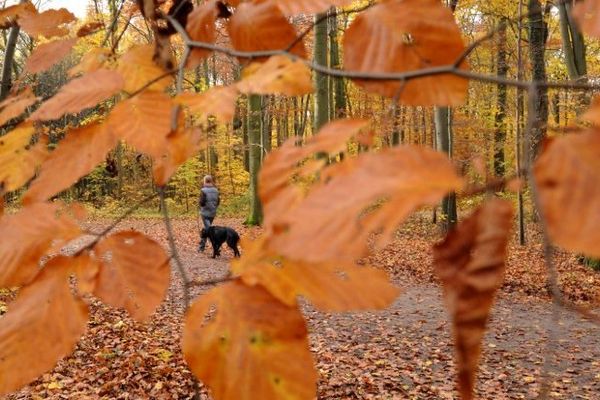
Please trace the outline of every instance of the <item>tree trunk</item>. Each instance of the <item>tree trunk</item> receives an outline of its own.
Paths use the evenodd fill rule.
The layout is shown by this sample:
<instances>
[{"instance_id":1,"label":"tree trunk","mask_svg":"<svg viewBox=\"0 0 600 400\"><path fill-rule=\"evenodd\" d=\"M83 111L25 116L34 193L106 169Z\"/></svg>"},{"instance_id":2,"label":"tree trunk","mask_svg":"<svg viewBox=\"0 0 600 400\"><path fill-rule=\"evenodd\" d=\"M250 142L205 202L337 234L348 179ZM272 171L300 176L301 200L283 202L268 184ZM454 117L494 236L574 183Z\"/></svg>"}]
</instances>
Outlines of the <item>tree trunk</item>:
<instances>
[{"instance_id":1,"label":"tree trunk","mask_svg":"<svg viewBox=\"0 0 600 400\"><path fill-rule=\"evenodd\" d=\"M314 100L314 105L313 134L316 134L320 128L328 122L329 117L328 76L319 72L315 72L315 84L316 92ZM321 22L317 23L314 29L315 33L314 44L314 62L319 65L327 66L327 18L321 19L326 15L322 14L315 15L315 20L322 19Z\"/></svg>"},{"instance_id":2,"label":"tree trunk","mask_svg":"<svg viewBox=\"0 0 600 400\"><path fill-rule=\"evenodd\" d=\"M4 58L4 62L2 68L2 74L0 86L0 101L4 100L8 95L12 87L12 70L14 61L14 57L16 46L18 40L20 29L18 25L14 25L10 30L5 51Z\"/></svg>"},{"instance_id":3,"label":"tree trunk","mask_svg":"<svg viewBox=\"0 0 600 400\"><path fill-rule=\"evenodd\" d=\"M503 177L505 174L505 153L504 149L506 138L506 124L507 100L507 88L505 84L498 84L497 89L497 103L495 119L494 152L494 169L496 176ZM497 47L497 76L501 79L505 79L508 73L508 69L506 43L507 17L502 17L499 23Z\"/></svg>"},{"instance_id":4,"label":"tree trunk","mask_svg":"<svg viewBox=\"0 0 600 400\"><path fill-rule=\"evenodd\" d=\"M333 113L332 111L333 118L342 118L346 116L347 103L346 98L345 83L343 78L330 78L330 82L332 83L332 88L331 93L333 93ZM329 33L330 55L330 63L331 68L341 69L338 39L338 26L337 17L334 13L329 19Z\"/></svg>"},{"instance_id":5,"label":"tree trunk","mask_svg":"<svg viewBox=\"0 0 600 400\"><path fill-rule=\"evenodd\" d=\"M451 139L451 113L449 107L435 107L435 114L436 140L437 150L446 153L450 158L452 154ZM443 199L442 204L442 210L444 229L446 231L453 227L457 221L457 215L455 194L450 194Z\"/></svg>"},{"instance_id":6,"label":"tree trunk","mask_svg":"<svg viewBox=\"0 0 600 400\"><path fill-rule=\"evenodd\" d=\"M249 215L246 221L247 225L260 225L262 222L262 208L258 193L258 176L261 164L261 122L262 116L261 97L257 95L250 95L248 98L248 131L249 153L249 166L250 180L249 184L250 206L250 210Z\"/></svg>"}]
</instances>

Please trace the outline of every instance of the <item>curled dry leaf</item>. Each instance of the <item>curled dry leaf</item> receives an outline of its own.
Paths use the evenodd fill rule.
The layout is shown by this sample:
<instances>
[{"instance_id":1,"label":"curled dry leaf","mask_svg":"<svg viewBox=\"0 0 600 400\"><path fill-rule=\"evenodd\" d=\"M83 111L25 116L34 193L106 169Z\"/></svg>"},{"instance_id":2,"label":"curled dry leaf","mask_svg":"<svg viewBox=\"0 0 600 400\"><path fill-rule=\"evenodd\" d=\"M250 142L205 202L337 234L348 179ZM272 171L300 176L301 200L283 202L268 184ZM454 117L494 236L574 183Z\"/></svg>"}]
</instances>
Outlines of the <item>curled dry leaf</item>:
<instances>
[{"instance_id":1,"label":"curled dry leaf","mask_svg":"<svg viewBox=\"0 0 600 400\"><path fill-rule=\"evenodd\" d=\"M112 111L108 119L109 128L119 138L124 140L139 150L155 158L161 158L167 145L167 136L171 132L172 110L172 103L170 97L161 92L145 91L136 96L120 102Z\"/></svg>"},{"instance_id":2,"label":"curled dry leaf","mask_svg":"<svg viewBox=\"0 0 600 400\"><path fill-rule=\"evenodd\" d=\"M239 5L237 10L229 20L228 27L229 35L234 48L241 51L284 50L288 48L297 38L296 32L293 26L283 14L278 7L276 2L272 0L268 0L260 2L246 2ZM306 52L303 41L298 41L290 51L294 54L300 57L306 57Z\"/></svg>"},{"instance_id":3,"label":"curled dry leaf","mask_svg":"<svg viewBox=\"0 0 600 400\"><path fill-rule=\"evenodd\" d=\"M317 377L309 347L305 322L298 308L288 306L280 302L260 286L249 287L236 280L214 289L200 297L192 306L186 314L183 337L183 350L185 359L193 373L207 385L216 400L246 400L250 399L273 400L285 398L292 400L311 400L315 398ZM205 323L205 317L213 305L217 308L211 321Z\"/></svg>"},{"instance_id":4,"label":"curled dry leaf","mask_svg":"<svg viewBox=\"0 0 600 400\"><path fill-rule=\"evenodd\" d=\"M286 16L292 16L300 14L313 14L327 11L331 7L342 7L351 4L353 0L275 0L278 6Z\"/></svg>"},{"instance_id":5,"label":"curled dry leaf","mask_svg":"<svg viewBox=\"0 0 600 400\"><path fill-rule=\"evenodd\" d=\"M124 87L124 81L119 72L101 69L84 75L83 77L77 78L62 86L58 93L44 103L31 115L30 119L45 121L57 119L68 113L75 113L87 108L92 107L118 93Z\"/></svg>"},{"instance_id":6,"label":"curled dry leaf","mask_svg":"<svg viewBox=\"0 0 600 400\"><path fill-rule=\"evenodd\" d=\"M398 226L413 212L423 206L437 204L445 194L462 187L462 179L457 175L451 162L444 154L415 146L403 146L376 153L364 153L355 158L348 158L321 171L321 181L311 187L306 196L288 208L286 212L268 219L273 229L282 233L272 237L271 246L275 251L289 258L310 262L353 261L368 254L367 242L370 234L383 229L382 235L376 239L376 247L381 247L390 240ZM262 197L266 213L270 206L269 202L279 200Z\"/></svg>"},{"instance_id":7,"label":"curled dry leaf","mask_svg":"<svg viewBox=\"0 0 600 400\"><path fill-rule=\"evenodd\" d=\"M550 140L534 166L534 174L538 189L541 210L547 224L550 237L554 243L570 251L583 253L595 257L600 257L600 232L598 228L598 217L600 213L600 138L600 131L594 130L582 134L570 135Z\"/></svg>"},{"instance_id":8,"label":"curled dry leaf","mask_svg":"<svg viewBox=\"0 0 600 400\"><path fill-rule=\"evenodd\" d=\"M70 53L77 40L75 37L70 39L66 39L58 40L38 45L33 51L27 60L25 66L25 71L31 73L38 73L46 70L60 61Z\"/></svg>"},{"instance_id":9,"label":"curled dry leaf","mask_svg":"<svg viewBox=\"0 0 600 400\"><path fill-rule=\"evenodd\" d=\"M33 4L27 1L22 3L13 5L2 9L0 9L0 29L6 29L13 25L17 20L18 18L28 14L34 14L38 12Z\"/></svg>"},{"instance_id":10,"label":"curled dry leaf","mask_svg":"<svg viewBox=\"0 0 600 400\"><path fill-rule=\"evenodd\" d=\"M399 289L390 283L387 274L383 271L370 267L365 266L359 267L353 264L333 263L310 263L299 260L292 260L279 257L267 248L267 240L258 240L243 245L244 253L241 259L234 261L232 271L241 277L244 283L254 286L258 284L263 286L280 301L290 306L297 305L297 296L303 296L320 309L324 311L342 311L382 309L390 305L399 294ZM356 293L362 294L357 297Z\"/></svg>"},{"instance_id":11,"label":"curled dry leaf","mask_svg":"<svg viewBox=\"0 0 600 400\"><path fill-rule=\"evenodd\" d=\"M64 25L76 20L75 16L65 8L57 9L53 9L40 13L28 13L22 16L19 20L19 24L23 30L33 37L43 36L47 38L51 38L55 36L65 36L69 31Z\"/></svg>"},{"instance_id":12,"label":"curled dry leaf","mask_svg":"<svg viewBox=\"0 0 600 400\"><path fill-rule=\"evenodd\" d=\"M163 248L155 241L138 232L132 231L123 231L109 236L99 242L95 249L96 254L101 263L94 294L107 304L126 309L132 317L139 321L146 321L160 304L164 298L169 285L170 272L169 263L169 258Z\"/></svg>"},{"instance_id":13,"label":"curled dry leaf","mask_svg":"<svg viewBox=\"0 0 600 400\"><path fill-rule=\"evenodd\" d=\"M182 93L175 97L175 102L189 108L189 110L194 116L198 116L202 119L206 119L210 116L214 116L217 120L223 123L228 123L232 120L235 113L236 102L239 93L236 86L231 86L213 87L202 93L188 92Z\"/></svg>"},{"instance_id":14,"label":"curled dry leaf","mask_svg":"<svg viewBox=\"0 0 600 400\"><path fill-rule=\"evenodd\" d=\"M292 96L297 96L307 94L314 91L312 80L311 72L307 66L300 61L293 61L287 57L283 56L272 56L264 64L258 63L253 63L244 69L242 80L236 84L240 92L247 94L276 94Z\"/></svg>"},{"instance_id":15,"label":"curled dry leaf","mask_svg":"<svg viewBox=\"0 0 600 400\"><path fill-rule=\"evenodd\" d=\"M104 160L107 153L116 146L118 140L111 130L107 128L105 124L92 123L69 131L66 137L59 143L57 147L42 164L38 177L32 183L23 200L25 204L45 200L58 193L68 188L80 178L91 172L94 168Z\"/></svg>"},{"instance_id":16,"label":"curled dry leaf","mask_svg":"<svg viewBox=\"0 0 600 400\"><path fill-rule=\"evenodd\" d=\"M41 164L48 154L46 147L46 137L43 136L35 145L31 144L35 131L31 122L26 122L17 126L17 127L0 138L0 187L3 191L8 192L13 191L19 188L29 181L34 175L37 167Z\"/></svg>"},{"instance_id":17,"label":"curled dry leaf","mask_svg":"<svg viewBox=\"0 0 600 400\"><path fill-rule=\"evenodd\" d=\"M597 0L577 1L573 9L573 16L578 24L582 32L596 38L600 37L600 12L599 5Z\"/></svg>"},{"instance_id":18,"label":"curled dry leaf","mask_svg":"<svg viewBox=\"0 0 600 400\"><path fill-rule=\"evenodd\" d=\"M84 54L81 59L79 63L68 71L69 78L78 74L83 73L95 71L105 67L112 53L110 49L97 47L91 49Z\"/></svg>"},{"instance_id":19,"label":"curled dry leaf","mask_svg":"<svg viewBox=\"0 0 600 400\"><path fill-rule=\"evenodd\" d=\"M37 102L40 99L34 95L30 87L20 93L9 97L7 99L0 103L0 126L19 116L29 107Z\"/></svg>"},{"instance_id":20,"label":"curled dry leaf","mask_svg":"<svg viewBox=\"0 0 600 400\"><path fill-rule=\"evenodd\" d=\"M76 34L79 37L83 37L98 32L99 30L104 29L104 23L100 21L93 21L85 24L79 28Z\"/></svg>"},{"instance_id":21,"label":"curled dry leaf","mask_svg":"<svg viewBox=\"0 0 600 400\"><path fill-rule=\"evenodd\" d=\"M216 32L216 20L219 13L218 2L214 0L210 0L202 4L195 6L193 11L189 14L186 29L189 36L192 40L212 44L215 42ZM210 55L211 51L199 48L193 48L188 59L186 67L193 68L199 65L201 61Z\"/></svg>"},{"instance_id":22,"label":"curled dry leaf","mask_svg":"<svg viewBox=\"0 0 600 400\"><path fill-rule=\"evenodd\" d=\"M152 45L134 46L118 60L117 70L125 79L125 89L129 94L141 89L151 82L154 82L146 89L157 91L162 91L171 85L173 80L172 76L168 75L166 70L158 65L153 61L154 49ZM163 78L159 79L162 75Z\"/></svg>"},{"instance_id":23,"label":"curled dry leaf","mask_svg":"<svg viewBox=\"0 0 600 400\"><path fill-rule=\"evenodd\" d=\"M48 252L53 241L65 242L75 238L80 235L81 231L75 220L68 215L65 210L60 208L59 204L39 203L24 207L17 213L3 216L0 220L0 233L3 239L0 243L0 287L7 287L20 286L31 281L40 270L40 258Z\"/></svg>"},{"instance_id":24,"label":"curled dry leaf","mask_svg":"<svg viewBox=\"0 0 600 400\"><path fill-rule=\"evenodd\" d=\"M344 35L344 65L347 69L368 73L398 73L454 64L465 51L459 28L450 10L437 0L406 0L383 2L358 15ZM427 106L434 105L461 105L466 98L468 83L466 79L449 74L433 75L404 81L377 81L355 80L356 84L371 92L398 99L402 104ZM466 68L466 62L462 62L461 68Z\"/></svg>"},{"instance_id":25,"label":"curled dry leaf","mask_svg":"<svg viewBox=\"0 0 600 400\"><path fill-rule=\"evenodd\" d=\"M502 284L504 275L507 246L513 219L512 205L506 200L494 199L488 201L481 206L469 217L460 223L455 230L450 232L443 242L434 247L435 270L443 284L445 302L453 321L458 372L459 389L462 399L467 400L472 399L481 346L481 341L485 332L485 327L494 299L495 293Z\"/></svg>"},{"instance_id":26,"label":"curled dry leaf","mask_svg":"<svg viewBox=\"0 0 600 400\"><path fill-rule=\"evenodd\" d=\"M34 281L20 290L17 299L9 305L9 310L0 320L0 391L1 395L17 390L54 366L58 360L72 352L77 342L85 330L88 317L88 309L84 302L71 294L68 278L71 266L69 257L58 256L48 262Z\"/></svg>"}]
</instances>

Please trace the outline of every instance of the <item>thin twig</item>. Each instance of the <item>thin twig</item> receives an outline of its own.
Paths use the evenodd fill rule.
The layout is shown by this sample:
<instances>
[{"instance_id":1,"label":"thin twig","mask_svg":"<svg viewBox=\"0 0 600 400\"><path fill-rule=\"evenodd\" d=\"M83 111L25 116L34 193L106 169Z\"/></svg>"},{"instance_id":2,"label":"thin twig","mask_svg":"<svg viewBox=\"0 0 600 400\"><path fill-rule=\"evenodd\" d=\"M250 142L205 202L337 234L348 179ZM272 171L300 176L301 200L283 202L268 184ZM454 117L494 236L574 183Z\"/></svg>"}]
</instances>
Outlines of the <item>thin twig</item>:
<instances>
[{"instance_id":1,"label":"thin twig","mask_svg":"<svg viewBox=\"0 0 600 400\"><path fill-rule=\"evenodd\" d=\"M193 281L189 282L189 287L191 287L213 286L221 283L225 283L233 280L235 279L230 276L230 274L226 275L226 276L209 280L201 281L191 280Z\"/></svg>"},{"instance_id":2,"label":"thin twig","mask_svg":"<svg viewBox=\"0 0 600 400\"><path fill-rule=\"evenodd\" d=\"M111 34L115 28L122 10L126 2L127 1L123 0L122 1L119 7L109 28L106 30L106 34L103 40L101 48L102 47L104 47L109 39Z\"/></svg>"}]
</instances>

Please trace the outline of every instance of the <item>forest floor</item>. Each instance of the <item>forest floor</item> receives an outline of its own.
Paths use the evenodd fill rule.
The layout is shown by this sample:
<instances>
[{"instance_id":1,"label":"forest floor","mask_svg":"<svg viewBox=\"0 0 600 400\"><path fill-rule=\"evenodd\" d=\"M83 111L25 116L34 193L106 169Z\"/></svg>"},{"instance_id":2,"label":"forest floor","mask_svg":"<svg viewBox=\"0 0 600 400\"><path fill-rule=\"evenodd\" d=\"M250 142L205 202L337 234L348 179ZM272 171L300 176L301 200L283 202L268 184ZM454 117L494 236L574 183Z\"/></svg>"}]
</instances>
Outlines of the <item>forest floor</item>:
<instances>
[{"instance_id":1,"label":"forest floor","mask_svg":"<svg viewBox=\"0 0 600 400\"><path fill-rule=\"evenodd\" d=\"M316 311L306 303L303 307L309 325L311 346L315 356L319 373L318 399L456 399L450 327L441 299L440 290L433 276L429 247L439 236L425 218L416 217L404 226L393 244L367 261L389 272L393 281L403 289L403 293L389 309L379 312L328 314ZM600 328L570 312L562 312L559 324L552 323L551 304L547 296L542 256L535 232L529 232L532 244L522 247L511 243L506 282L493 311L484 345L477 389L481 399L534 399L539 391L549 328L553 326L557 339L552 350L551 399L600 399ZM61 361L55 369L8 399L189 399L192 392L191 374L183 362L179 345L182 313L182 294L178 277L174 275L168 297L150 322L144 325L133 322L125 313L94 302L87 332L72 355ZM197 254L197 226L193 219L175 219L174 225L183 261L191 276L198 280L212 279L226 275L231 252L226 248L221 259L211 260L209 252ZM600 304L600 273L578 265L575 256L557 253L561 289L567 298L582 305L596 307ZM166 242L166 235L160 219L127 220L119 226L124 229L135 228ZM248 236L256 235L259 230L243 228L238 220L221 220L216 223L235 227ZM210 288L194 288L194 297ZM95 221L93 225L104 226L109 221ZM203 388L202 399L211 399Z\"/></svg>"}]
</instances>

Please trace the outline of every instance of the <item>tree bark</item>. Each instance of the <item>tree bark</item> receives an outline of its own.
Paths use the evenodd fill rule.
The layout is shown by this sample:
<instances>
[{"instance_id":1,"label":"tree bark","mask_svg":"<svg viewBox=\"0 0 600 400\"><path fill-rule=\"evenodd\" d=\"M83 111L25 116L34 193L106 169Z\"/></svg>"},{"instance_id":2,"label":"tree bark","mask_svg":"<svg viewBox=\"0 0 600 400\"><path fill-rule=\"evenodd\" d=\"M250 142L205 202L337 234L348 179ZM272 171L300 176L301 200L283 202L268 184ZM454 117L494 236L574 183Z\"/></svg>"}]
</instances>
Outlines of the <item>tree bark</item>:
<instances>
[{"instance_id":1,"label":"tree bark","mask_svg":"<svg viewBox=\"0 0 600 400\"><path fill-rule=\"evenodd\" d=\"M20 29L19 25L14 25L10 30L5 51L4 62L2 68L2 75L0 85L0 101L4 100L8 95L12 87L12 72L14 60L15 50L19 35Z\"/></svg>"},{"instance_id":2,"label":"tree bark","mask_svg":"<svg viewBox=\"0 0 600 400\"><path fill-rule=\"evenodd\" d=\"M250 180L249 184L250 206L250 210L249 215L246 221L247 225L261 225L263 217L261 205L258 192L258 177L261 164L261 122L262 116L261 97L257 95L250 95L248 98L248 122L249 166Z\"/></svg>"},{"instance_id":3,"label":"tree bark","mask_svg":"<svg viewBox=\"0 0 600 400\"><path fill-rule=\"evenodd\" d=\"M505 153L504 149L506 138L506 123L507 101L507 86L504 84L498 84L497 89L497 104L495 118L495 132L494 139L495 143L494 160L494 170L496 175L500 177L505 176ZM497 76L502 79L506 79L508 72L506 41L507 18L502 16L499 23L497 47Z\"/></svg>"},{"instance_id":4,"label":"tree bark","mask_svg":"<svg viewBox=\"0 0 600 400\"><path fill-rule=\"evenodd\" d=\"M316 94L314 100L314 105L313 134L316 134L320 128L328 122L329 116L329 105L328 76L316 71L314 76L315 82ZM322 20L316 24L314 29L315 33L314 44L314 62L319 65L327 66L327 19L322 19L326 15L322 14L315 15L315 20Z\"/></svg>"}]
</instances>

